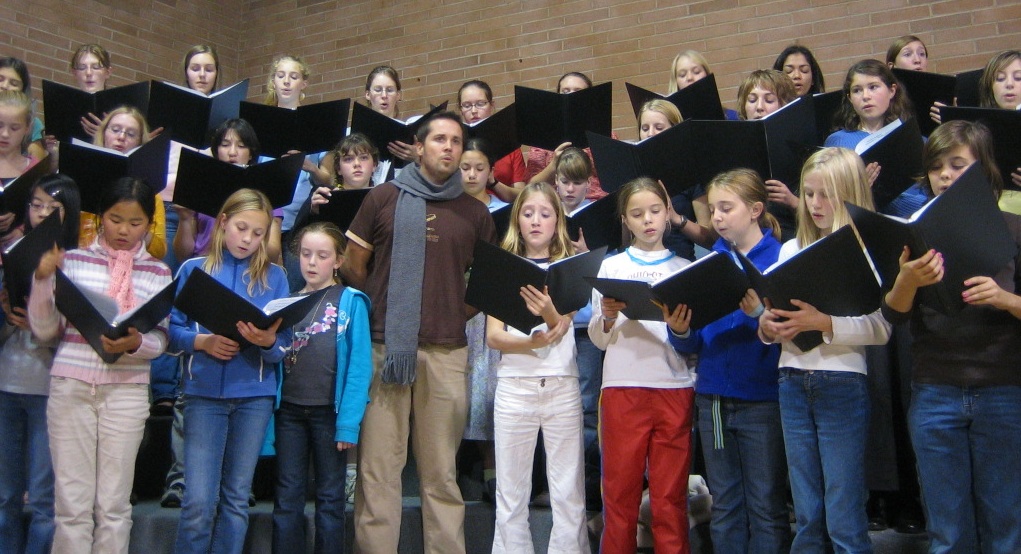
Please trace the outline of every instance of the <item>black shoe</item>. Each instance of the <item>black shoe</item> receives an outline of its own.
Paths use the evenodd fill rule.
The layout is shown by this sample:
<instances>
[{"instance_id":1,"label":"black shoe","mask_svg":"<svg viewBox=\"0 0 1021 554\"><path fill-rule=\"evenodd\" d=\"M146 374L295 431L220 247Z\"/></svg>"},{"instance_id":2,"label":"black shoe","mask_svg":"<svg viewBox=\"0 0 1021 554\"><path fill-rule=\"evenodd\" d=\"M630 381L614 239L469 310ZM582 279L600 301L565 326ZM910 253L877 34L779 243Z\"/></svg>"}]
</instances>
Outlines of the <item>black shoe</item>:
<instances>
[{"instance_id":1,"label":"black shoe","mask_svg":"<svg viewBox=\"0 0 1021 554\"><path fill-rule=\"evenodd\" d=\"M868 517L868 530L871 532L883 531L889 528L886 512L886 504L884 499L871 496L868 501L866 506Z\"/></svg>"},{"instance_id":2,"label":"black shoe","mask_svg":"<svg viewBox=\"0 0 1021 554\"><path fill-rule=\"evenodd\" d=\"M895 529L898 533L907 534L920 534L925 532L925 519L920 504L917 499L911 499L905 501L900 511Z\"/></svg>"}]
</instances>

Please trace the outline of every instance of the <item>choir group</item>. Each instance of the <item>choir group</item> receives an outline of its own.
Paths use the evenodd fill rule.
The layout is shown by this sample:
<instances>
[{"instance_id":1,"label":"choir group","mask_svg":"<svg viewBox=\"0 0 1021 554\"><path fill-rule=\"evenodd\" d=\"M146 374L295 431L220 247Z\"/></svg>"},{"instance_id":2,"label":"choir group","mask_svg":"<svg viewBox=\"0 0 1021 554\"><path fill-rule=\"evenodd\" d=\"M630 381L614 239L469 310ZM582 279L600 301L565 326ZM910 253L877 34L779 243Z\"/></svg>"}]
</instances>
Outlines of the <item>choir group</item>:
<instances>
[{"instance_id":1,"label":"choir group","mask_svg":"<svg viewBox=\"0 0 1021 554\"><path fill-rule=\"evenodd\" d=\"M634 101L639 141L625 158L608 130L610 102L600 103L587 75L568 72L556 84L563 112L528 113L523 100L499 110L488 83L471 79L457 91L455 105L402 121L400 72L387 65L371 70L361 100L302 105L311 70L299 56L278 57L267 78L266 110L243 103L248 81L222 88L217 50L195 45L183 58L183 86L149 83L107 89L112 56L99 44L81 45L69 61L77 88L44 82L45 123L33 113L29 70L19 58L0 58L0 241L4 254L0 359L0 549L6 552L128 552L135 461L149 412L173 413L172 462L161 504L180 508L176 553L242 552L256 464L269 451L277 456L273 527L274 552L343 551L346 505L353 502L355 550L396 553L401 536L401 480L410 441L419 474L424 548L430 552L465 552L464 503L457 481L457 453L464 439L479 451L487 499L496 506L492 552L533 552L528 506L545 491L553 511L550 552L635 553L644 495L655 552L689 552L689 473L703 470L712 498L710 530L714 552L872 552L869 530L896 523L928 532L930 553L1021 551L1021 375L1012 361L1021 355L1021 158L1021 51L1002 51L981 70L953 77L929 74L926 44L908 35L891 44L885 60L863 60L849 67L839 91L826 93L819 62L806 47L794 44L739 85L736 110L723 110L707 60L696 51L682 51L671 63L667 96ZM555 128L575 92L587 102L580 125L534 145L519 139L530 127ZM663 145L710 142L719 129L732 156L697 155ZM665 283L705 273L715 280L704 290L668 293ZM310 461L315 499L314 537L307 537L304 513ZM696 127L692 97L720 116L713 126ZM739 132L765 135L762 164ZM781 290L785 266L803 277L794 290ZM942 96L914 83L917 76L950 87ZM849 285L847 266L861 259L866 274ZM876 212L915 221L895 230ZM729 297L720 274L739 283ZM545 473L533 489L533 464Z\"/></svg>"}]
</instances>

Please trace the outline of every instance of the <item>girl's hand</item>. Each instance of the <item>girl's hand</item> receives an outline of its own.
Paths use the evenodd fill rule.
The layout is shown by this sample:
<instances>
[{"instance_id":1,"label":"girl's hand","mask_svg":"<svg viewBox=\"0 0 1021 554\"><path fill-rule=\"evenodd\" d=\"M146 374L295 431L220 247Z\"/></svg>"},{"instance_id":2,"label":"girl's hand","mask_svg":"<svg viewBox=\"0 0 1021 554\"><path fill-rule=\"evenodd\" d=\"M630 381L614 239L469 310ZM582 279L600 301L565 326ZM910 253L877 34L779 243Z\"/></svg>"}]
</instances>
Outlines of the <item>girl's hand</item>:
<instances>
[{"instance_id":1,"label":"girl's hand","mask_svg":"<svg viewBox=\"0 0 1021 554\"><path fill-rule=\"evenodd\" d=\"M668 326L675 334L682 335L686 333L690 330L690 325L692 312L685 304L680 304L671 312L665 304L658 304L662 310L664 319Z\"/></svg>"},{"instance_id":2,"label":"girl's hand","mask_svg":"<svg viewBox=\"0 0 1021 554\"><path fill-rule=\"evenodd\" d=\"M276 341L276 333L282 322L282 318L278 318L269 328L264 330L260 329L249 322L237 322L237 328L243 338L249 342L262 348L271 348Z\"/></svg>"},{"instance_id":3,"label":"girl's hand","mask_svg":"<svg viewBox=\"0 0 1021 554\"><path fill-rule=\"evenodd\" d=\"M157 128L152 130L149 134L149 140L151 140L155 138L161 134L165 129L164 127L159 127Z\"/></svg>"},{"instance_id":4,"label":"girl's hand","mask_svg":"<svg viewBox=\"0 0 1021 554\"><path fill-rule=\"evenodd\" d=\"M102 345L105 352L112 354L126 353L135 351L142 345L142 336L135 327L130 327L126 336L116 339L111 339L105 336L101 336Z\"/></svg>"},{"instance_id":5,"label":"girl's hand","mask_svg":"<svg viewBox=\"0 0 1021 554\"><path fill-rule=\"evenodd\" d=\"M551 327L545 331L536 331L530 335L532 349L537 349L545 347L555 343L563 337L572 326L571 320L562 317Z\"/></svg>"},{"instance_id":6,"label":"girl's hand","mask_svg":"<svg viewBox=\"0 0 1021 554\"><path fill-rule=\"evenodd\" d=\"M58 152L59 142L55 136L51 135L45 135L43 138L43 143L44 147L49 155L53 155Z\"/></svg>"},{"instance_id":7,"label":"girl's hand","mask_svg":"<svg viewBox=\"0 0 1021 554\"><path fill-rule=\"evenodd\" d=\"M968 288L962 293L962 297L965 302L972 305L988 305L1001 310L1010 310L1021 304L1021 298L1002 289L992 278L984 276L977 276L965 280L964 285Z\"/></svg>"},{"instance_id":8,"label":"girl's hand","mask_svg":"<svg viewBox=\"0 0 1021 554\"><path fill-rule=\"evenodd\" d=\"M91 137L94 137L98 131L100 125L102 121L102 118L92 113L88 113L82 117L80 121L82 128L87 135ZM105 112L102 117L105 117Z\"/></svg>"},{"instance_id":9,"label":"girl's hand","mask_svg":"<svg viewBox=\"0 0 1021 554\"><path fill-rule=\"evenodd\" d=\"M777 325L779 318L773 311L770 301L767 298L764 305L765 309L759 317L759 335L767 342L774 343L779 331Z\"/></svg>"},{"instance_id":10,"label":"girl's hand","mask_svg":"<svg viewBox=\"0 0 1021 554\"><path fill-rule=\"evenodd\" d=\"M52 249L43 254L37 267L35 274L36 279L43 280L48 278L53 275L58 268L62 268L64 257L64 251L55 245Z\"/></svg>"},{"instance_id":11,"label":"girl's hand","mask_svg":"<svg viewBox=\"0 0 1021 554\"><path fill-rule=\"evenodd\" d=\"M827 333L832 333L832 320L829 315L821 313L813 306L805 302L792 298L791 303L799 309L793 310L772 309L771 312L780 318L787 318L782 322L776 322L772 325L776 331L776 336L789 341L801 332L818 330Z\"/></svg>"},{"instance_id":12,"label":"girl's hand","mask_svg":"<svg viewBox=\"0 0 1021 554\"><path fill-rule=\"evenodd\" d=\"M528 285L520 288L520 295L524 299L527 309L534 315L542 317L549 325L551 321L555 321L559 316L553 303L551 298L548 294L548 288L544 287L543 291L540 291L532 285Z\"/></svg>"},{"instance_id":13,"label":"girl's hand","mask_svg":"<svg viewBox=\"0 0 1021 554\"><path fill-rule=\"evenodd\" d=\"M387 146L388 151L393 155L403 160L411 162L417 162L417 154L414 146L400 141L392 141Z\"/></svg>"},{"instance_id":14,"label":"girl's hand","mask_svg":"<svg viewBox=\"0 0 1021 554\"><path fill-rule=\"evenodd\" d=\"M750 317L757 317L761 315L764 307L758 295L754 289L749 288L739 304L741 311Z\"/></svg>"},{"instance_id":15,"label":"girl's hand","mask_svg":"<svg viewBox=\"0 0 1021 554\"><path fill-rule=\"evenodd\" d=\"M1011 173L1011 179L1014 186L1021 188L1021 166Z\"/></svg>"},{"instance_id":16,"label":"girl's hand","mask_svg":"<svg viewBox=\"0 0 1021 554\"><path fill-rule=\"evenodd\" d=\"M194 346L195 350L203 351L212 357L222 361L229 361L239 350L239 344L232 340L222 336L213 334L200 334L196 336Z\"/></svg>"},{"instance_id":17,"label":"girl's hand","mask_svg":"<svg viewBox=\"0 0 1021 554\"><path fill-rule=\"evenodd\" d=\"M798 204L799 199L790 189L786 184L778 180L769 179L764 182L768 192L768 199L770 203L780 204L796 209Z\"/></svg>"},{"instance_id":18,"label":"girl's hand","mask_svg":"<svg viewBox=\"0 0 1021 554\"><path fill-rule=\"evenodd\" d=\"M25 309L20 307L12 309L9 302L8 289L0 289L0 307L2 307L7 323L25 330L29 330L29 326Z\"/></svg>"},{"instance_id":19,"label":"girl's hand","mask_svg":"<svg viewBox=\"0 0 1021 554\"><path fill-rule=\"evenodd\" d=\"M178 215L179 221L183 222L185 221L190 222L194 222L196 219L196 212L188 208L179 205L173 204L174 209Z\"/></svg>"},{"instance_id":20,"label":"girl's hand","mask_svg":"<svg viewBox=\"0 0 1021 554\"><path fill-rule=\"evenodd\" d=\"M553 153L554 153L554 156L552 164L556 164L560 157L563 152L573 144L570 142L564 142L557 146Z\"/></svg>"},{"instance_id":21,"label":"girl's hand","mask_svg":"<svg viewBox=\"0 0 1021 554\"><path fill-rule=\"evenodd\" d=\"M15 214L12 212L8 212L0 215L0 234L6 233L10 228L15 219Z\"/></svg>"},{"instance_id":22,"label":"girl's hand","mask_svg":"<svg viewBox=\"0 0 1021 554\"><path fill-rule=\"evenodd\" d=\"M626 308L626 303L604 296L601 301L601 309L603 317L606 319L612 320L617 318L620 311Z\"/></svg>"},{"instance_id":23,"label":"girl's hand","mask_svg":"<svg viewBox=\"0 0 1021 554\"><path fill-rule=\"evenodd\" d=\"M915 290L919 288L940 282L944 276L943 257L939 252L931 249L915 260L909 260L910 252L906 245L899 258L900 270L896 279L904 285Z\"/></svg>"},{"instance_id":24,"label":"girl's hand","mask_svg":"<svg viewBox=\"0 0 1021 554\"><path fill-rule=\"evenodd\" d=\"M939 109L941 107L945 107L946 104L939 102L934 102L934 104L930 107L929 111L929 115L930 119L936 123L937 125L941 124L941 115Z\"/></svg>"},{"instance_id":25,"label":"girl's hand","mask_svg":"<svg viewBox=\"0 0 1021 554\"><path fill-rule=\"evenodd\" d=\"M881 166L876 162L871 162L866 167L866 172L868 179L869 187L873 186L879 175L881 170Z\"/></svg>"},{"instance_id":26,"label":"girl's hand","mask_svg":"<svg viewBox=\"0 0 1021 554\"><path fill-rule=\"evenodd\" d=\"M318 164L314 160L311 156L305 156L302 167L302 170L309 173L314 173L318 172L319 168ZM290 154L301 154L301 151L292 150L287 153Z\"/></svg>"},{"instance_id":27,"label":"girl's hand","mask_svg":"<svg viewBox=\"0 0 1021 554\"><path fill-rule=\"evenodd\" d=\"M337 442L336 447L338 451L343 451L354 447L355 445L354 443L344 442Z\"/></svg>"},{"instance_id":28,"label":"girl's hand","mask_svg":"<svg viewBox=\"0 0 1021 554\"><path fill-rule=\"evenodd\" d=\"M333 190L329 187L318 187L312 195L310 203L310 212L318 215L320 206L329 202Z\"/></svg>"},{"instance_id":29,"label":"girl's hand","mask_svg":"<svg viewBox=\"0 0 1021 554\"><path fill-rule=\"evenodd\" d=\"M578 234L579 232L579 237L577 241L570 241L577 254L588 252L589 250L584 237L583 230L579 227Z\"/></svg>"}]
</instances>

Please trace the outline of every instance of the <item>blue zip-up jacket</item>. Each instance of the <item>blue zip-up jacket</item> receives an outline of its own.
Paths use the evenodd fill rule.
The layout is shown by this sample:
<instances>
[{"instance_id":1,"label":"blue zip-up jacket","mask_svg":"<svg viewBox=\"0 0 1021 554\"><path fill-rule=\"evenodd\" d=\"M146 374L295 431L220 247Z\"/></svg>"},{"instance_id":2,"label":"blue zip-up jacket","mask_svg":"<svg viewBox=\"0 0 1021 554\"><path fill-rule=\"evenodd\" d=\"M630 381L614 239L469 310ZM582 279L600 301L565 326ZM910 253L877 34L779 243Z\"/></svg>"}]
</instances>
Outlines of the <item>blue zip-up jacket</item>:
<instances>
[{"instance_id":1,"label":"blue zip-up jacket","mask_svg":"<svg viewBox=\"0 0 1021 554\"><path fill-rule=\"evenodd\" d=\"M669 332L671 345L681 353L699 353L696 386L696 393L717 395L751 401L778 401L778 363L780 351L779 345L764 345L757 335L758 321L738 309L700 329L691 329L687 338L681 338ZM764 237L746 255L763 272L777 261L781 245L774 237L771 230L763 229ZM727 241L721 238L713 245L713 250L735 258Z\"/></svg>"},{"instance_id":2,"label":"blue zip-up jacket","mask_svg":"<svg viewBox=\"0 0 1021 554\"><path fill-rule=\"evenodd\" d=\"M347 286L342 292L337 312L335 401L334 408L337 414L335 442L345 442L357 444L360 431L360 426L369 398L369 386L373 375L372 348L369 319L370 301L366 294ZM280 405L282 386L282 379L277 390L276 409Z\"/></svg>"},{"instance_id":3,"label":"blue zip-up jacket","mask_svg":"<svg viewBox=\"0 0 1021 554\"><path fill-rule=\"evenodd\" d=\"M272 364L281 361L289 344L291 333L289 327L278 330L275 343L268 349L252 346L244 348L228 361L224 362L194 349L196 335L211 333L175 307L171 312L169 353L184 353L184 391L186 395L221 399L275 396L277 387L277 377ZM289 290L286 276L282 268L276 265L270 265L267 278L269 287L265 289L256 284L256 296L249 296L247 289L249 278L244 275L249 266L249 259L236 259L225 248L222 267L212 277L260 308L275 299L288 296ZM189 259L181 265L178 274L178 294L192 271L200 271L205 257Z\"/></svg>"}]
</instances>

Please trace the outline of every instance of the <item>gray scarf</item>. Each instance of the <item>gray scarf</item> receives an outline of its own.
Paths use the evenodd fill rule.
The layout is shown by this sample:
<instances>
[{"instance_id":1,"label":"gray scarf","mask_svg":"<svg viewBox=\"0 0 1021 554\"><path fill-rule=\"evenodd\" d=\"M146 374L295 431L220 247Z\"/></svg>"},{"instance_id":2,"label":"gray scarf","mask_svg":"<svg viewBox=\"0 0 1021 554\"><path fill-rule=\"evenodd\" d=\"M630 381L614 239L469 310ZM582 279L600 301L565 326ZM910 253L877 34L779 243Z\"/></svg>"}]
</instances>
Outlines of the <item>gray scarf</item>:
<instances>
[{"instance_id":1,"label":"gray scarf","mask_svg":"<svg viewBox=\"0 0 1021 554\"><path fill-rule=\"evenodd\" d=\"M418 165L414 164L404 168L393 182L400 190L395 209L392 254L387 296L387 310L384 336L386 352L381 378L384 383L411 385L416 377L416 363L421 314L426 242L426 201L448 201L460 196L463 192L460 171L456 171L440 186L433 185L421 174Z\"/></svg>"}]
</instances>

